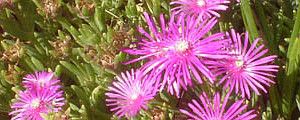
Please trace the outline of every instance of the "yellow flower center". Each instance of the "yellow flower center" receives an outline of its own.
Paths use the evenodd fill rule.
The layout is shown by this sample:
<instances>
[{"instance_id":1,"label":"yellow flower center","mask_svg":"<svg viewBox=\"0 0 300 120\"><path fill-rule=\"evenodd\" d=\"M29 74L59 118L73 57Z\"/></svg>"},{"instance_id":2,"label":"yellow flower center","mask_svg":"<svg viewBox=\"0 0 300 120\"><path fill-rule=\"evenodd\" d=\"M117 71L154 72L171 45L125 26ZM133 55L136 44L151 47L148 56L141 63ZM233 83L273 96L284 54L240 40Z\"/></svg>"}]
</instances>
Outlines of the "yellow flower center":
<instances>
[{"instance_id":1,"label":"yellow flower center","mask_svg":"<svg viewBox=\"0 0 300 120\"><path fill-rule=\"evenodd\" d=\"M138 98L138 94L137 93L133 93L135 94L132 94L130 98L133 100L137 99Z\"/></svg>"},{"instance_id":2,"label":"yellow flower center","mask_svg":"<svg viewBox=\"0 0 300 120\"><path fill-rule=\"evenodd\" d=\"M181 52L182 52L186 51L189 47L188 42L186 41L178 41L175 45L174 47L176 51Z\"/></svg>"},{"instance_id":3,"label":"yellow flower center","mask_svg":"<svg viewBox=\"0 0 300 120\"><path fill-rule=\"evenodd\" d=\"M206 3L205 0L198 0L197 3L198 6L201 7L205 6Z\"/></svg>"},{"instance_id":4,"label":"yellow flower center","mask_svg":"<svg viewBox=\"0 0 300 120\"><path fill-rule=\"evenodd\" d=\"M38 108L40 105L40 100L38 99L34 99L31 103L31 107L34 108Z\"/></svg>"},{"instance_id":5,"label":"yellow flower center","mask_svg":"<svg viewBox=\"0 0 300 120\"><path fill-rule=\"evenodd\" d=\"M242 60L236 60L235 65L236 63L236 66L240 68L241 67L244 65L244 61Z\"/></svg>"},{"instance_id":6,"label":"yellow flower center","mask_svg":"<svg viewBox=\"0 0 300 120\"><path fill-rule=\"evenodd\" d=\"M44 87L46 79L45 81L45 79L41 79L38 81L40 86L43 87Z\"/></svg>"}]
</instances>

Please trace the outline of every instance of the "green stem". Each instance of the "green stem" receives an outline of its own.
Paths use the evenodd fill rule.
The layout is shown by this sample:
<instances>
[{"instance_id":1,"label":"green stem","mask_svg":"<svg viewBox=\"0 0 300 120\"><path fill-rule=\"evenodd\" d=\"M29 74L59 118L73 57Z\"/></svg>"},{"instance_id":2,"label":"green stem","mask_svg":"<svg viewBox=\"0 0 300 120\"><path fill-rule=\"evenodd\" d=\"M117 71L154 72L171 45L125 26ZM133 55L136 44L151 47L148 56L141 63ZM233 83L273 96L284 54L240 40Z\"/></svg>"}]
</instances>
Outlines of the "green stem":
<instances>
[{"instance_id":1,"label":"green stem","mask_svg":"<svg viewBox=\"0 0 300 120\"><path fill-rule=\"evenodd\" d=\"M296 19L293 30L290 40L289 45L288 58L292 58L294 56L291 56L291 52L293 51L290 51L292 48L298 35L299 35L300 29L300 5L298 5L298 7Z\"/></svg>"},{"instance_id":2,"label":"green stem","mask_svg":"<svg viewBox=\"0 0 300 120\"><path fill-rule=\"evenodd\" d=\"M268 26L268 22L265 14L265 10L263 6L261 1L255 1L255 9L258 16L259 21L261 26L260 26L263 32L263 39L267 41L267 43L268 47L272 54L278 54L278 42L275 38L273 33L274 33L272 29ZM274 85L269 89L269 93L271 108L273 116L278 116L281 112L279 111L282 111L280 104L281 103L280 98L280 94L278 88L279 87ZM285 74L281 71L279 72L283 75ZM279 79L279 75L277 80L278 81Z\"/></svg>"},{"instance_id":3,"label":"green stem","mask_svg":"<svg viewBox=\"0 0 300 120\"><path fill-rule=\"evenodd\" d=\"M295 21L293 30L289 43L288 53L287 56L288 60L286 64L287 66L286 77L286 81L284 86L285 98L285 103L283 104L285 109L285 111L283 112L287 113L287 116L286 116L288 119L292 117L292 113L294 108L295 100L294 102L295 97L296 89L295 91L297 80L297 76L299 75L298 70L299 70L299 66L297 64L299 63L299 59L298 58L300 53L299 49L300 45L299 39L297 39L298 34L299 36L300 28L300 5L298 5L298 8L296 16L296 21Z\"/></svg>"},{"instance_id":4,"label":"green stem","mask_svg":"<svg viewBox=\"0 0 300 120\"><path fill-rule=\"evenodd\" d=\"M261 1L255 1L255 9L258 16L259 21L261 26L260 25L262 32L263 30L263 39L267 41L267 43L269 50L273 53L277 53L278 51L278 44L277 40L274 39L273 30L268 26L268 22L265 14L265 9L264 9Z\"/></svg>"},{"instance_id":5,"label":"green stem","mask_svg":"<svg viewBox=\"0 0 300 120\"><path fill-rule=\"evenodd\" d=\"M246 28L249 33L251 39L250 40L251 42L259 36L255 21L253 16L253 12L250 6L250 1L248 0L242 0L241 3L241 9L244 23Z\"/></svg>"}]
</instances>

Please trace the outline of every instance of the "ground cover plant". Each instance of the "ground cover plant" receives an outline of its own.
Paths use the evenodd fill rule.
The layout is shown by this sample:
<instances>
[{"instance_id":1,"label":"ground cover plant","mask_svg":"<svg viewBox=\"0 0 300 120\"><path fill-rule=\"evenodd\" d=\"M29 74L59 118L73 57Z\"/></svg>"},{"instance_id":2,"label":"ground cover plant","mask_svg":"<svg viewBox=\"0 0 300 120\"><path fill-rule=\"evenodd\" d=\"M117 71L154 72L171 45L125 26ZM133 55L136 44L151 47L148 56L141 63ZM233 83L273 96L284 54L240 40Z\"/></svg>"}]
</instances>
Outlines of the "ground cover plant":
<instances>
[{"instance_id":1,"label":"ground cover plant","mask_svg":"<svg viewBox=\"0 0 300 120\"><path fill-rule=\"evenodd\" d=\"M187 119L204 120L296 120L300 118L300 25L300 9L299 0L0 0L0 120L107 120L111 119L148 120L183 120Z\"/></svg>"}]
</instances>

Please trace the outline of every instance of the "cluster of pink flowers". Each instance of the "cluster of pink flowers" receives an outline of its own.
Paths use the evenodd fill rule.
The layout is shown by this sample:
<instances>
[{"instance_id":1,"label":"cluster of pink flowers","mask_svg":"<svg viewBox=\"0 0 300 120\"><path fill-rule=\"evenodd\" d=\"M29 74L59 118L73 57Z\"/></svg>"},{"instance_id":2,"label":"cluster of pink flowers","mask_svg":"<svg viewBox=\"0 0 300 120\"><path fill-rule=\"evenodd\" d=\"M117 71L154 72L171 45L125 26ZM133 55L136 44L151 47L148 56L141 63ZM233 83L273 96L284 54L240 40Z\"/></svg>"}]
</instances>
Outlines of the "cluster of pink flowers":
<instances>
[{"instance_id":1,"label":"cluster of pink flowers","mask_svg":"<svg viewBox=\"0 0 300 120\"><path fill-rule=\"evenodd\" d=\"M63 91L61 90L61 86L59 85L60 81L60 80L56 78L52 72L37 72L34 74L30 74L23 78L24 79L23 84L25 88L25 90L19 92L17 97L13 104L12 103L11 108L14 110L9 115L13 115L12 120L43 120L42 114L43 114L47 115L48 113L61 111L62 109L61 107L65 105L65 100L63 96Z\"/></svg>"},{"instance_id":2,"label":"cluster of pink flowers","mask_svg":"<svg viewBox=\"0 0 300 120\"><path fill-rule=\"evenodd\" d=\"M200 101L193 100L188 104L189 110L186 108L179 110L194 120L206 120L210 119L217 120L249 120L257 117L254 110L243 113L247 108L247 105L243 103L245 98L250 98L252 90L259 96L262 91L267 94L267 87L275 83L271 79L278 70L278 66L274 65L275 55L265 56L268 50L264 49L264 45L258 46L260 39L254 40L252 44L249 41L248 33L236 33L233 29L227 33L209 33L216 24L220 15L217 11L225 11L228 7L229 0L176 0L170 3L176 6L172 9L170 19L167 23L162 14L160 17L160 25L159 29L153 19L145 12L144 17L150 32L140 27L137 30L144 36L136 43L137 47L124 49L123 52L133 55L140 56L135 59L129 61L124 64L129 64L144 60L146 61L138 71L138 73L131 72L122 73L121 77L117 77L118 82L114 82L107 95L108 106L112 107L111 111L116 111L116 115L120 117L125 116L135 116L140 110L145 109L147 102L153 98L158 90L166 90L171 94L180 97L180 91L187 91L187 88L205 82L209 82L213 84L222 85L225 90L229 89L230 91L222 101L220 94L216 91L212 101L205 92L199 97ZM233 90L238 95L240 94L242 99L235 102L228 108L227 104L231 94Z\"/></svg>"},{"instance_id":3,"label":"cluster of pink flowers","mask_svg":"<svg viewBox=\"0 0 300 120\"><path fill-rule=\"evenodd\" d=\"M148 102L152 100L160 90L165 90L171 94L179 98L182 92L198 84L202 84L206 82L213 84L222 85L225 90L230 89L223 100L219 92L215 91L214 97L210 97L204 92L200 95L198 101L194 99L188 104L188 108L180 109L180 112L193 119L200 120L250 120L256 117L255 110L246 111L247 107L244 100L251 97L251 91L260 96L261 92L267 93L267 87L275 83L272 79L278 70L278 66L273 63L277 56L272 55L266 56L268 50L258 42L262 39L256 39L250 44L247 32L241 34L232 29L231 32L223 33L224 32L211 33L212 28L218 23L217 19L221 16L217 11L225 11L228 7L229 0L176 0L169 3L175 6L171 11L170 20L166 21L162 13L160 17L160 27L157 26L153 19L147 12L143 14L149 30L139 27L138 30L143 37L136 43L137 47L124 49L123 51L129 54L138 56L138 57L125 63L129 64L144 60L146 63L136 70L127 71L120 74L108 89L106 102L108 107L119 117L125 117L130 118L135 116L142 110L146 110ZM25 90L19 92L16 99L11 106L13 110L10 114L13 120L43 120L41 115L60 111L65 103L59 80L52 72L37 72L34 74L30 74L24 77L23 85ZM228 107L228 105L232 91L233 91L242 98L236 101Z\"/></svg>"}]
</instances>

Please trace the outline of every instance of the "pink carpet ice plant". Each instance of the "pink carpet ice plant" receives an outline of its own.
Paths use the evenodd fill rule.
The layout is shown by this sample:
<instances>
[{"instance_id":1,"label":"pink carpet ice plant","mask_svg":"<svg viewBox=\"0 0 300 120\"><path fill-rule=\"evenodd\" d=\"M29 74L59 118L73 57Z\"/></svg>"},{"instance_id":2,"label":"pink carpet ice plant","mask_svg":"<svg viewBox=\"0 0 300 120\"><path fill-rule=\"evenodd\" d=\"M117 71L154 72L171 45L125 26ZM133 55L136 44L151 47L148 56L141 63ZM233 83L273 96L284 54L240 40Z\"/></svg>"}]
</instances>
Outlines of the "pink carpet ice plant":
<instances>
[{"instance_id":1,"label":"pink carpet ice plant","mask_svg":"<svg viewBox=\"0 0 300 120\"><path fill-rule=\"evenodd\" d=\"M220 17L220 13L219 15L218 11L224 11L228 8L227 4L231 2L228 0L176 0L172 2L171 1L171 5L178 5L171 9L174 14L179 14L183 13L183 14L188 15L201 16L199 17L203 20L214 17Z\"/></svg>"},{"instance_id":2,"label":"pink carpet ice plant","mask_svg":"<svg viewBox=\"0 0 300 120\"><path fill-rule=\"evenodd\" d=\"M264 93L268 93L266 87L270 86L270 85L276 83L271 79L275 77L274 73L278 72L278 66L274 64L274 60L276 59L276 55L267 55L268 51L267 49L264 49L264 45L257 46L259 41L262 40L259 38L254 40L252 44L249 44L249 39L247 31L244 35L244 39L242 38L243 36L233 30L231 30L232 45L228 47L228 53L232 56L227 59L220 61L211 62L210 64L215 67L216 75L222 75L222 76L219 82L220 84L224 84L224 88L228 88L235 89L235 93L241 93L242 97L250 98L250 94L252 89L256 94L260 95L260 91L261 89Z\"/></svg>"},{"instance_id":3,"label":"pink carpet ice plant","mask_svg":"<svg viewBox=\"0 0 300 120\"><path fill-rule=\"evenodd\" d=\"M116 77L117 81L113 82L112 86L108 87L108 92L106 93L107 99L106 98L107 105L111 108L110 110L114 112L118 117L122 117L124 116L128 118L134 117L136 115L143 109L147 110L147 105L149 101L153 99L157 93L159 85L154 75L148 75L144 76L139 70L133 71L135 70L130 70L132 71L127 71Z\"/></svg>"},{"instance_id":4,"label":"pink carpet ice plant","mask_svg":"<svg viewBox=\"0 0 300 120\"><path fill-rule=\"evenodd\" d=\"M146 13L144 13L144 16L151 32L150 33L146 32L143 28L139 27L138 30L144 37L140 39L137 43L137 47L123 50L125 52L132 55L137 55L141 57L132 60L126 63L127 64L133 63L142 60L148 61L142 66L142 72L147 73L150 71L162 76L162 87L166 87L164 86L167 85L167 90L172 94L178 97L181 89L187 90L187 87L193 85L193 77L199 83L203 83L203 78L200 76L205 76L212 84L214 80L214 77L210 71L206 66L203 60L207 58L214 59L219 59L224 57L222 49L224 44L229 40L225 39L223 33L217 33L209 35L207 34L211 29L217 22L216 18L200 22L201 17L184 17L186 16L175 17L172 15L170 20L166 25L163 15L160 16L160 31L156 26L150 16Z\"/></svg>"},{"instance_id":5,"label":"pink carpet ice plant","mask_svg":"<svg viewBox=\"0 0 300 120\"><path fill-rule=\"evenodd\" d=\"M55 74L51 72L47 72L43 71L41 72L37 72L34 74L30 74L26 75L23 79L25 80L23 81L22 82L25 88L30 89L40 89L52 87L52 88L55 87L59 87L58 83L60 83L60 79L59 81L54 75Z\"/></svg>"},{"instance_id":6,"label":"pink carpet ice plant","mask_svg":"<svg viewBox=\"0 0 300 120\"><path fill-rule=\"evenodd\" d=\"M190 118L194 120L249 120L253 119L258 115L256 115L254 110L246 111L244 110L247 110L247 104L244 104L244 100L243 99L235 101L232 105L227 105L229 102L230 93L226 94L226 95L223 101L222 98L220 94L218 93L214 94L212 99L211 100L212 97L208 97L206 93L204 93L199 96L199 100L197 100L193 99L191 103L188 103L188 108L180 109L180 111L184 114L185 114Z\"/></svg>"},{"instance_id":7,"label":"pink carpet ice plant","mask_svg":"<svg viewBox=\"0 0 300 120\"><path fill-rule=\"evenodd\" d=\"M65 102L65 100L63 96L63 92L60 88L59 82L61 82L56 78L54 78L54 76L52 72L36 72L35 74L31 74L27 75L24 79L24 87L27 89L19 92L16 99L12 104L11 107L14 110L9 114L13 116L11 120L43 120L42 114L46 115L51 112L57 112L62 110L62 106L64 106Z\"/></svg>"}]
</instances>

